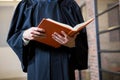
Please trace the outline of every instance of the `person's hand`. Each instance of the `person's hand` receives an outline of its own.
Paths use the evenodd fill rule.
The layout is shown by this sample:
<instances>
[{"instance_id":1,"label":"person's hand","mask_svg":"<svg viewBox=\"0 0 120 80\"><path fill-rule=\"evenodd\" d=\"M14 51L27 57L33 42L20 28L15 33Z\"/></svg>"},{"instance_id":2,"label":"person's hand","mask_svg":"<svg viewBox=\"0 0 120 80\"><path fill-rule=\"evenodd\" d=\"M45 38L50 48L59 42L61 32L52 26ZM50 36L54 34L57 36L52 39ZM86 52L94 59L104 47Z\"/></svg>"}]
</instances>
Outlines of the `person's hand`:
<instances>
[{"instance_id":1,"label":"person's hand","mask_svg":"<svg viewBox=\"0 0 120 80\"><path fill-rule=\"evenodd\" d=\"M34 40L34 39L39 37L40 38L44 38L45 36L45 30L41 28L36 27L32 27L24 31L23 36L24 39L27 40Z\"/></svg>"},{"instance_id":2,"label":"person's hand","mask_svg":"<svg viewBox=\"0 0 120 80\"><path fill-rule=\"evenodd\" d=\"M63 35L61 35L56 32L55 31L52 35L52 38L59 43L65 46L70 47L74 47L75 45L75 39L77 35L77 34L72 37L68 36L64 31L61 31L61 34Z\"/></svg>"}]
</instances>

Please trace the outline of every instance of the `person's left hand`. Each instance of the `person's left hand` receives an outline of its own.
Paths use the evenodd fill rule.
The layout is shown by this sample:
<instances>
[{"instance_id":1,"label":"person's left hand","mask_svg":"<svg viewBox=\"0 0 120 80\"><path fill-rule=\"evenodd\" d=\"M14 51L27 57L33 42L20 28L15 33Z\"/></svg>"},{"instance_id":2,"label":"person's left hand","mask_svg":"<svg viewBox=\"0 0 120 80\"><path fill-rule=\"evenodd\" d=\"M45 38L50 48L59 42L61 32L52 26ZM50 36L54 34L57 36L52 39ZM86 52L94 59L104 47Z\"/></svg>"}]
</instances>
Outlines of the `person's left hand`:
<instances>
[{"instance_id":1,"label":"person's left hand","mask_svg":"<svg viewBox=\"0 0 120 80\"><path fill-rule=\"evenodd\" d=\"M61 31L61 34L59 34L56 32L55 31L52 35L52 38L59 43L65 46L70 47L74 47L75 45L75 39L77 34L72 37L68 36L64 31Z\"/></svg>"}]
</instances>

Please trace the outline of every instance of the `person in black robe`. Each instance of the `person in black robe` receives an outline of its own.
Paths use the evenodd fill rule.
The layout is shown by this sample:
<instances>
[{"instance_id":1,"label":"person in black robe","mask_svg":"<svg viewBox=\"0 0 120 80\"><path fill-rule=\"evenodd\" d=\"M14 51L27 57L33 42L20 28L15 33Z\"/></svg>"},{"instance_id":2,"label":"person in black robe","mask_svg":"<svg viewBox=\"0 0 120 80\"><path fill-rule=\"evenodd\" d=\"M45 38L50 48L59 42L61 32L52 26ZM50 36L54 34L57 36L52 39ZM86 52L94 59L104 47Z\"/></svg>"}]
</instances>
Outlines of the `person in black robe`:
<instances>
[{"instance_id":1,"label":"person in black robe","mask_svg":"<svg viewBox=\"0 0 120 80\"><path fill-rule=\"evenodd\" d=\"M65 34L67 33L62 32L63 35L57 34L58 33L53 34L53 38L58 37L55 40L61 44L62 44L62 46L58 48L54 48L44 44L34 41L34 37L43 37L45 36L45 32L43 29L39 29L36 27L43 18L50 18L57 21L74 26L79 23L83 22L83 19L80 8L77 3L73 0L22 0L18 5L16 8L11 24L11 26L8 35L7 41L10 47L11 47L18 57L21 63L22 68L24 72L27 72L27 79L30 80L75 80L75 77L74 70L78 69L79 70L87 69L88 67L88 46L86 30L85 28L81 31L77 35L74 41L75 42L75 46L72 46L70 47L65 44L69 44L70 40L72 40L72 38L68 38L70 37ZM61 39L59 38L62 37Z\"/></svg>"}]
</instances>

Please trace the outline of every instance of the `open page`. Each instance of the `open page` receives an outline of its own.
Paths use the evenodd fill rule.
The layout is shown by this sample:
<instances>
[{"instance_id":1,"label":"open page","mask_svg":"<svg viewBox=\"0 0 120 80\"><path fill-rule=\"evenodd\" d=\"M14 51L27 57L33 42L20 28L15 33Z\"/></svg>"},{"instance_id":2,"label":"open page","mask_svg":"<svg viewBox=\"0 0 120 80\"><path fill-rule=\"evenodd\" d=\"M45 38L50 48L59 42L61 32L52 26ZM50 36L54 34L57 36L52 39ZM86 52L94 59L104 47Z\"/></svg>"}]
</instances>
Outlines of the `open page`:
<instances>
[{"instance_id":1,"label":"open page","mask_svg":"<svg viewBox=\"0 0 120 80\"><path fill-rule=\"evenodd\" d=\"M57 24L62 26L66 28L68 28L72 30L73 28L69 25L59 22L56 21L49 18L45 19L47 20Z\"/></svg>"},{"instance_id":2,"label":"open page","mask_svg":"<svg viewBox=\"0 0 120 80\"><path fill-rule=\"evenodd\" d=\"M93 18L92 18L82 23L78 24L73 28L69 25L62 23L56 21L49 18L45 19L47 20L57 24L69 29L73 30L71 31L76 31L86 26L91 22L95 19Z\"/></svg>"},{"instance_id":3,"label":"open page","mask_svg":"<svg viewBox=\"0 0 120 80\"><path fill-rule=\"evenodd\" d=\"M78 24L73 28L74 30L75 31L80 30L78 29L82 28L86 26L94 20L94 18L92 18L82 23Z\"/></svg>"}]
</instances>

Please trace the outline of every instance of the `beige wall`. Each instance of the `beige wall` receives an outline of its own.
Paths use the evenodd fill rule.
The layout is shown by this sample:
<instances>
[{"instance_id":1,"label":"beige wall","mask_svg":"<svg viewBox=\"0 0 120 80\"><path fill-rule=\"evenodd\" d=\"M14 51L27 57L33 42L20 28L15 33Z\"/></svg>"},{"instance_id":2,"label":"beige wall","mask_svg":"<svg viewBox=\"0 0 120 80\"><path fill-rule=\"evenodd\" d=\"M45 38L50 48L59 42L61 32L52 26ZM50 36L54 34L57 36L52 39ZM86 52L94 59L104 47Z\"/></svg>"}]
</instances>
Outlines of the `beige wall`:
<instances>
[{"instance_id":1,"label":"beige wall","mask_svg":"<svg viewBox=\"0 0 120 80\"><path fill-rule=\"evenodd\" d=\"M13 78L26 77L26 74L22 72L21 67L21 65L16 55L15 54L7 44L6 41L6 39L9 27L13 12L17 3L16 2L14 3L10 3L0 2L0 80L8 79L9 78Z\"/></svg>"},{"instance_id":2,"label":"beige wall","mask_svg":"<svg viewBox=\"0 0 120 80\"><path fill-rule=\"evenodd\" d=\"M23 73L20 66L21 66L19 61L17 57L12 50L8 47L0 47L0 79L15 78L23 77L27 75Z\"/></svg>"}]
</instances>

